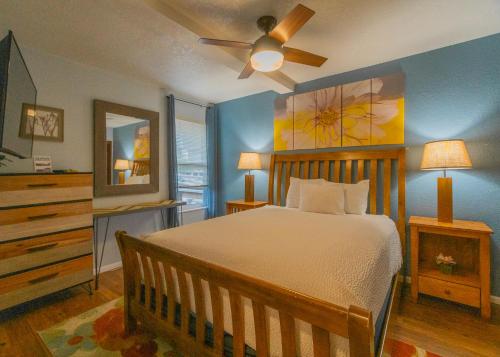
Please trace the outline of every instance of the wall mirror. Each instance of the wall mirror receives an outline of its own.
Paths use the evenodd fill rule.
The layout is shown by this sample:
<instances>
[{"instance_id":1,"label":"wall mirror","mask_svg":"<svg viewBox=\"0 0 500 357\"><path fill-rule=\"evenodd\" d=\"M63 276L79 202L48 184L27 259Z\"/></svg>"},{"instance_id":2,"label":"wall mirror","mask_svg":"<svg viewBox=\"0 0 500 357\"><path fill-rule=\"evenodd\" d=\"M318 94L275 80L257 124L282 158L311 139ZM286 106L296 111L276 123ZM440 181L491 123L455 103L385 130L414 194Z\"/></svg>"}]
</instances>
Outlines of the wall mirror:
<instances>
[{"instance_id":1,"label":"wall mirror","mask_svg":"<svg viewBox=\"0 0 500 357\"><path fill-rule=\"evenodd\" d=\"M94 100L94 181L95 197L149 193L158 192L159 172L159 113L129 106L97 100Z\"/></svg>"}]
</instances>

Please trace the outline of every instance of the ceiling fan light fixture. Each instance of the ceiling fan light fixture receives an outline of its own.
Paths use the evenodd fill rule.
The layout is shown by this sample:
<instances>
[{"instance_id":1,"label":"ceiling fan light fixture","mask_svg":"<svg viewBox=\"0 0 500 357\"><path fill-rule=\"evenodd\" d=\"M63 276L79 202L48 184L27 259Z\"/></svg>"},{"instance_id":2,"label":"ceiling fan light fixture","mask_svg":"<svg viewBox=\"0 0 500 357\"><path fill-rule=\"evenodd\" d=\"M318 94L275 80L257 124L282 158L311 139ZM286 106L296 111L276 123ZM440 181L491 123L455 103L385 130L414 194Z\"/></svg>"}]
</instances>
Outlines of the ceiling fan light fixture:
<instances>
[{"instance_id":1,"label":"ceiling fan light fixture","mask_svg":"<svg viewBox=\"0 0 500 357\"><path fill-rule=\"evenodd\" d=\"M282 52L274 50L264 50L257 52L253 53L250 60L253 68L258 71L263 72L269 72L277 70L282 66L284 60L284 56Z\"/></svg>"},{"instance_id":2,"label":"ceiling fan light fixture","mask_svg":"<svg viewBox=\"0 0 500 357\"><path fill-rule=\"evenodd\" d=\"M264 35L255 42L254 49L250 57L250 61L252 68L258 71L263 72L269 72L274 71L280 68L283 64L284 60L284 56L283 52L282 45L279 41L267 35Z\"/></svg>"}]
</instances>

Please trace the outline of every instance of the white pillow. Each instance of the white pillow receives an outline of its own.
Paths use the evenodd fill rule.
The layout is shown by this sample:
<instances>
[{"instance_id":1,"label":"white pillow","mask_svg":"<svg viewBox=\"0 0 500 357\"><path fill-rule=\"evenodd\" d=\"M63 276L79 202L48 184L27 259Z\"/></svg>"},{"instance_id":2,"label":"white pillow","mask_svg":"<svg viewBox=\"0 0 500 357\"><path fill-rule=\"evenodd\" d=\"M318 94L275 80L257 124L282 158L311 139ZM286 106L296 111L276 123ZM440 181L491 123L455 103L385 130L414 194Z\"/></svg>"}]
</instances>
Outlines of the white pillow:
<instances>
[{"instance_id":1,"label":"white pillow","mask_svg":"<svg viewBox=\"0 0 500 357\"><path fill-rule=\"evenodd\" d=\"M345 212L351 214L355 214L362 215L366 214L368 203L369 180L363 180L355 184L345 184L343 185L345 193Z\"/></svg>"},{"instance_id":2,"label":"white pillow","mask_svg":"<svg viewBox=\"0 0 500 357\"><path fill-rule=\"evenodd\" d=\"M318 185L323 183L326 181L323 179L302 179L290 177L290 184L287 195L286 200L286 208L298 208L300 199L301 185L305 185L309 184Z\"/></svg>"},{"instance_id":3,"label":"white pillow","mask_svg":"<svg viewBox=\"0 0 500 357\"><path fill-rule=\"evenodd\" d=\"M344 190L342 185L326 184L320 185L302 185L299 204L300 211L331 214L338 215L345 214L344 207Z\"/></svg>"}]
</instances>

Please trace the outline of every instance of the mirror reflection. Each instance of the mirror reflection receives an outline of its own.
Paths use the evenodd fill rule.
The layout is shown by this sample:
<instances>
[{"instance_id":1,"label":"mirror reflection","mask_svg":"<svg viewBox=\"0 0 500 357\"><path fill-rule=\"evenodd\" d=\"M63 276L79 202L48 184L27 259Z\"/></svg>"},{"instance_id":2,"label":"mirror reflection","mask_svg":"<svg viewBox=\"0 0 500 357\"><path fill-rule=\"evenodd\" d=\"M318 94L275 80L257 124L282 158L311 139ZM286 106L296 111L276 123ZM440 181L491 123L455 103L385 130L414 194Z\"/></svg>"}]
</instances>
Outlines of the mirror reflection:
<instances>
[{"instance_id":1,"label":"mirror reflection","mask_svg":"<svg viewBox=\"0 0 500 357\"><path fill-rule=\"evenodd\" d=\"M148 120L106 112L106 175L107 185L125 185L150 184L150 121Z\"/></svg>"}]
</instances>

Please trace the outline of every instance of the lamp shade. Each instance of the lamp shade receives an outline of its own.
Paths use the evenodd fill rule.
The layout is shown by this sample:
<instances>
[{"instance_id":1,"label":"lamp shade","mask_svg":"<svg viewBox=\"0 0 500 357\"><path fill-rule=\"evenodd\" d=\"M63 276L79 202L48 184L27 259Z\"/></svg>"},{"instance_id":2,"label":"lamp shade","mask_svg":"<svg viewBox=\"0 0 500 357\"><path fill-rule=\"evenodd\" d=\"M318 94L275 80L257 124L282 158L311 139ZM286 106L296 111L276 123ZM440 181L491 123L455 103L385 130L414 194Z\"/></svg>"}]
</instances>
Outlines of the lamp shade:
<instances>
[{"instance_id":1,"label":"lamp shade","mask_svg":"<svg viewBox=\"0 0 500 357\"><path fill-rule=\"evenodd\" d=\"M282 45L279 41L268 35L264 35L255 42L255 46L250 58L250 62L253 69L263 72L269 72L274 71L278 69L283 65L284 57Z\"/></svg>"},{"instance_id":2,"label":"lamp shade","mask_svg":"<svg viewBox=\"0 0 500 357\"><path fill-rule=\"evenodd\" d=\"M457 169L469 169L473 167L467 150L463 140L455 139L457 140L446 140L429 142L425 144L421 164L421 170L434 170Z\"/></svg>"},{"instance_id":3,"label":"lamp shade","mask_svg":"<svg viewBox=\"0 0 500 357\"><path fill-rule=\"evenodd\" d=\"M130 168L129 161L124 159L117 159L115 162L114 169L117 170L129 170Z\"/></svg>"},{"instance_id":4,"label":"lamp shade","mask_svg":"<svg viewBox=\"0 0 500 357\"><path fill-rule=\"evenodd\" d=\"M262 168L260 157L261 156L257 153L253 152L243 152L240 154L240 158L238 164L238 169L243 170L258 170Z\"/></svg>"}]
</instances>

